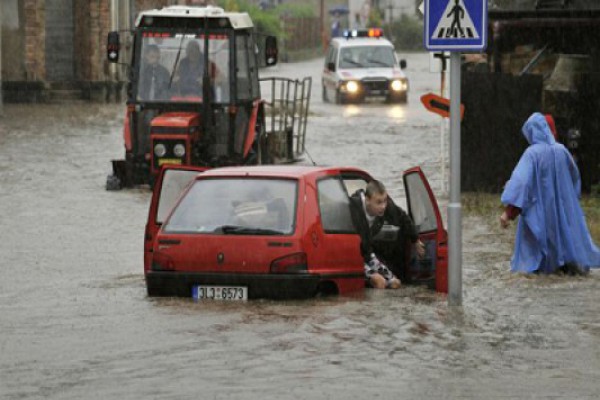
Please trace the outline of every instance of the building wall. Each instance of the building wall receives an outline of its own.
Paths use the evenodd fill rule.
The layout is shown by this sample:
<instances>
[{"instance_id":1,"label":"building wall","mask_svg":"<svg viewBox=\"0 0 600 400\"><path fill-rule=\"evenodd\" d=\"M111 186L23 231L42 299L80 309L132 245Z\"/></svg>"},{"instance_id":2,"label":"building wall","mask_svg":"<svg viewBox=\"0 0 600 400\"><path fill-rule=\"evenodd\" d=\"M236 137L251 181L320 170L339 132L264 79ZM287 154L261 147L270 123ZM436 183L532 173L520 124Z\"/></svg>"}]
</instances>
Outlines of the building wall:
<instances>
[{"instance_id":1,"label":"building wall","mask_svg":"<svg viewBox=\"0 0 600 400\"><path fill-rule=\"evenodd\" d=\"M24 46L25 58L24 62L25 70L25 77L27 81L32 81L45 80L46 76L45 61L45 0L23 0L24 20ZM3 60L5 59L6 53L3 48Z\"/></svg>"},{"instance_id":2,"label":"building wall","mask_svg":"<svg viewBox=\"0 0 600 400\"><path fill-rule=\"evenodd\" d=\"M63 50L63 54L58 54L61 48L59 43L54 43L54 38L72 44L73 79L77 81L99 81L107 79L110 75L109 66L106 60L105 50L107 34L111 29L111 0L1 0L3 4L2 29L2 56L3 63L2 74L3 80L45 81L52 77L48 75L47 57L64 57L68 51ZM195 4L212 3L205 0L131 0L131 10L119 10L124 14L129 14L132 20L137 12L147 9L158 8L175 4ZM73 26L60 26L56 15L48 14L66 7L73 9ZM64 34L51 36L47 42L49 31L58 27L73 31L73 38L67 38ZM131 22L121 18L120 29L127 29ZM121 9L128 1L117 1Z\"/></svg>"},{"instance_id":3,"label":"building wall","mask_svg":"<svg viewBox=\"0 0 600 400\"><path fill-rule=\"evenodd\" d=\"M118 8L118 28L122 32L122 62L129 62L131 39L125 32L130 29L139 11L178 4L197 5L214 4L213 0L2 0L2 14L0 18L0 27L2 34L1 52L3 96L11 101L52 101L52 97L47 94L53 90L81 91L80 98L95 99L118 99L127 73L124 67L108 63L106 56L106 44L108 32L113 29L111 17L111 5L116 4ZM66 13L73 19L61 25L61 13Z\"/></svg>"},{"instance_id":4,"label":"building wall","mask_svg":"<svg viewBox=\"0 0 600 400\"><path fill-rule=\"evenodd\" d=\"M3 80L25 80L24 49L24 25L22 4L17 0L0 0L2 3L2 11L0 21L2 28L2 41L1 46L3 58L2 73Z\"/></svg>"}]
</instances>

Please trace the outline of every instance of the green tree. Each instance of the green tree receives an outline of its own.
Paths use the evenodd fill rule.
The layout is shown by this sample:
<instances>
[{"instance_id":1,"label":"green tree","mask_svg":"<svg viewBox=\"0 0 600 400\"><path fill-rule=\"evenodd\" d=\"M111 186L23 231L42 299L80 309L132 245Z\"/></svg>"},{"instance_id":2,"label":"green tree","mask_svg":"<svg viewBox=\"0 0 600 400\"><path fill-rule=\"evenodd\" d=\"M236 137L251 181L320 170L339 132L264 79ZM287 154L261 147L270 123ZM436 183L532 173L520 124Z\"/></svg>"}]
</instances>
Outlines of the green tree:
<instances>
[{"instance_id":1,"label":"green tree","mask_svg":"<svg viewBox=\"0 0 600 400\"><path fill-rule=\"evenodd\" d=\"M388 35L390 35L397 49L408 50L423 50L423 31L424 33L423 21L419 19L410 17L404 13L400 18L401 19L396 20L389 25Z\"/></svg>"},{"instance_id":2,"label":"green tree","mask_svg":"<svg viewBox=\"0 0 600 400\"><path fill-rule=\"evenodd\" d=\"M257 33L263 35L271 35L281 37L283 33L280 24L279 17L274 11L262 11L259 7L244 0L218 0L218 5L226 11L239 12L247 12L252 20Z\"/></svg>"},{"instance_id":3,"label":"green tree","mask_svg":"<svg viewBox=\"0 0 600 400\"><path fill-rule=\"evenodd\" d=\"M381 27L383 24L383 19L381 13L378 9L372 7L369 13L367 24L367 28L377 27Z\"/></svg>"}]
</instances>

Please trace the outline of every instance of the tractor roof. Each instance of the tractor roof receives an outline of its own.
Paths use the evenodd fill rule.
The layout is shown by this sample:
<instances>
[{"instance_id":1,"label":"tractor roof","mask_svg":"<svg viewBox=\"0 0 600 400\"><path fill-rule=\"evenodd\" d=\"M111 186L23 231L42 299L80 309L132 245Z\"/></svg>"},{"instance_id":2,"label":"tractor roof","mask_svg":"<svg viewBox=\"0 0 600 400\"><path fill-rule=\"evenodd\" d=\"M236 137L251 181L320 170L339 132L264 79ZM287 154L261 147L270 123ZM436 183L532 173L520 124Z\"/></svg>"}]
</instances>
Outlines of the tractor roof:
<instances>
[{"instance_id":1,"label":"tractor roof","mask_svg":"<svg viewBox=\"0 0 600 400\"><path fill-rule=\"evenodd\" d=\"M221 7L208 6L204 7L182 6L171 6L158 9L147 10L140 12L136 20L136 26L139 26L143 17L156 17L183 18L228 18L233 28L238 29L252 28L253 24L250 17L247 13L229 12L225 12Z\"/></svg>"}]
</instances>

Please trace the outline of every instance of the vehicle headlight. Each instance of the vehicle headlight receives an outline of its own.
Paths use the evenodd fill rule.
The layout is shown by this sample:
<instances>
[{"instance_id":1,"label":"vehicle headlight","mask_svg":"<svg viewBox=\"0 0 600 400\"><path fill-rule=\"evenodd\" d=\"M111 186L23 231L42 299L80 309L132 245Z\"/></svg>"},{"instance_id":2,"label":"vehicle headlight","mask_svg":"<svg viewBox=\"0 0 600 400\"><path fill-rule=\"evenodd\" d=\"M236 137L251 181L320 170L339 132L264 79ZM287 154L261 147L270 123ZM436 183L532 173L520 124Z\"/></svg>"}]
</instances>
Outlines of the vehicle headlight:
<instances>
[{"instance_id":1,"label":"vehicle headlight","mask_svg":"<svg viewBox=\"0 0 600 400\"><path fill-rule=\"evenodd\" d=\"M391 84L391 87L393 91L399 91L406 90L407 88L407 83L401 80L393 80Z\"/></svg>"},{"instance_id":2,"label":"vehicle headlight","mask_svg":"<svg viewBox=\"0 0 600 400\"><path fill-rule=\"evenodd\" d=\"M359 87L358 83L354 81L350 81L346 84L346 88L349 93L355 93L358 91Z\"/></svg>"},{"instance_id":3,"label":"vehicle headlight","mask_svg":"<svg viewBox=\"0 0 600 400\"><path fill-rule=\"evenodd\" d=\"M158 158L163 157L166 153L166 148L164 144L160 143L154 146L154 153Z\"/></svg>"},{"instance_id":4,"label":"vehicle headlight","mask_svg":"<svg viewBox=\"0 0 600 400\"><path fill-rule=\"evenodd\" d=\"M178 144L176 144L173 149L173 152L176 157L182 157L186 154L186 150L184 145L180 143Z\"/></svg>"}]
</instances>

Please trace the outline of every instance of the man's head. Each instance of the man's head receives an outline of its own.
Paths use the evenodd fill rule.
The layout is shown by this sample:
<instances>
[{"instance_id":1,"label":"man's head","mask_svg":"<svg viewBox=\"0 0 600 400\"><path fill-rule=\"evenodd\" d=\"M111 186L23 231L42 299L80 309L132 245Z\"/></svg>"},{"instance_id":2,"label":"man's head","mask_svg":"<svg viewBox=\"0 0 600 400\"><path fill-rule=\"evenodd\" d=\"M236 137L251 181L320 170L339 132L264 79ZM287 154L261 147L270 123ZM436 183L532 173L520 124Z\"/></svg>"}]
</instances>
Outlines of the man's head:
<instances>
[{"instance_id":1,"label":"man's head","mask_svg":"<svg viewBox=\"0 0 600 400\"><path fill-rule=\"evenodd\" d=\"M186 49L186 55L192 60L196 61L200 59L201 52L200 47L197 41L193 40L189 42L188 43Z\"/></svg>"},{"instance_id":2,"label":"man's head","mask_svg":"<svg viewBox=\"0 0 600 400\"><path fill-rule=\"evenodd\" d=\"M388 195L385 186L380 181L376 180L371 180L367 185L365 193L365 203L366 209L368 214L372 216L383 216L387 203Z\"/></svg>"},{"instance_id":3,"label":"man's head","mask_svg":"<svg viewBox=\"0 0 600 400\"><path fill-rule=\"evenodd\" d=\"M144 53L146 62L153 65L158 63L160 59L160 51L158 46L156 45L150 45L145 48L145 52Z\"/></svg>"}]
</instances>

